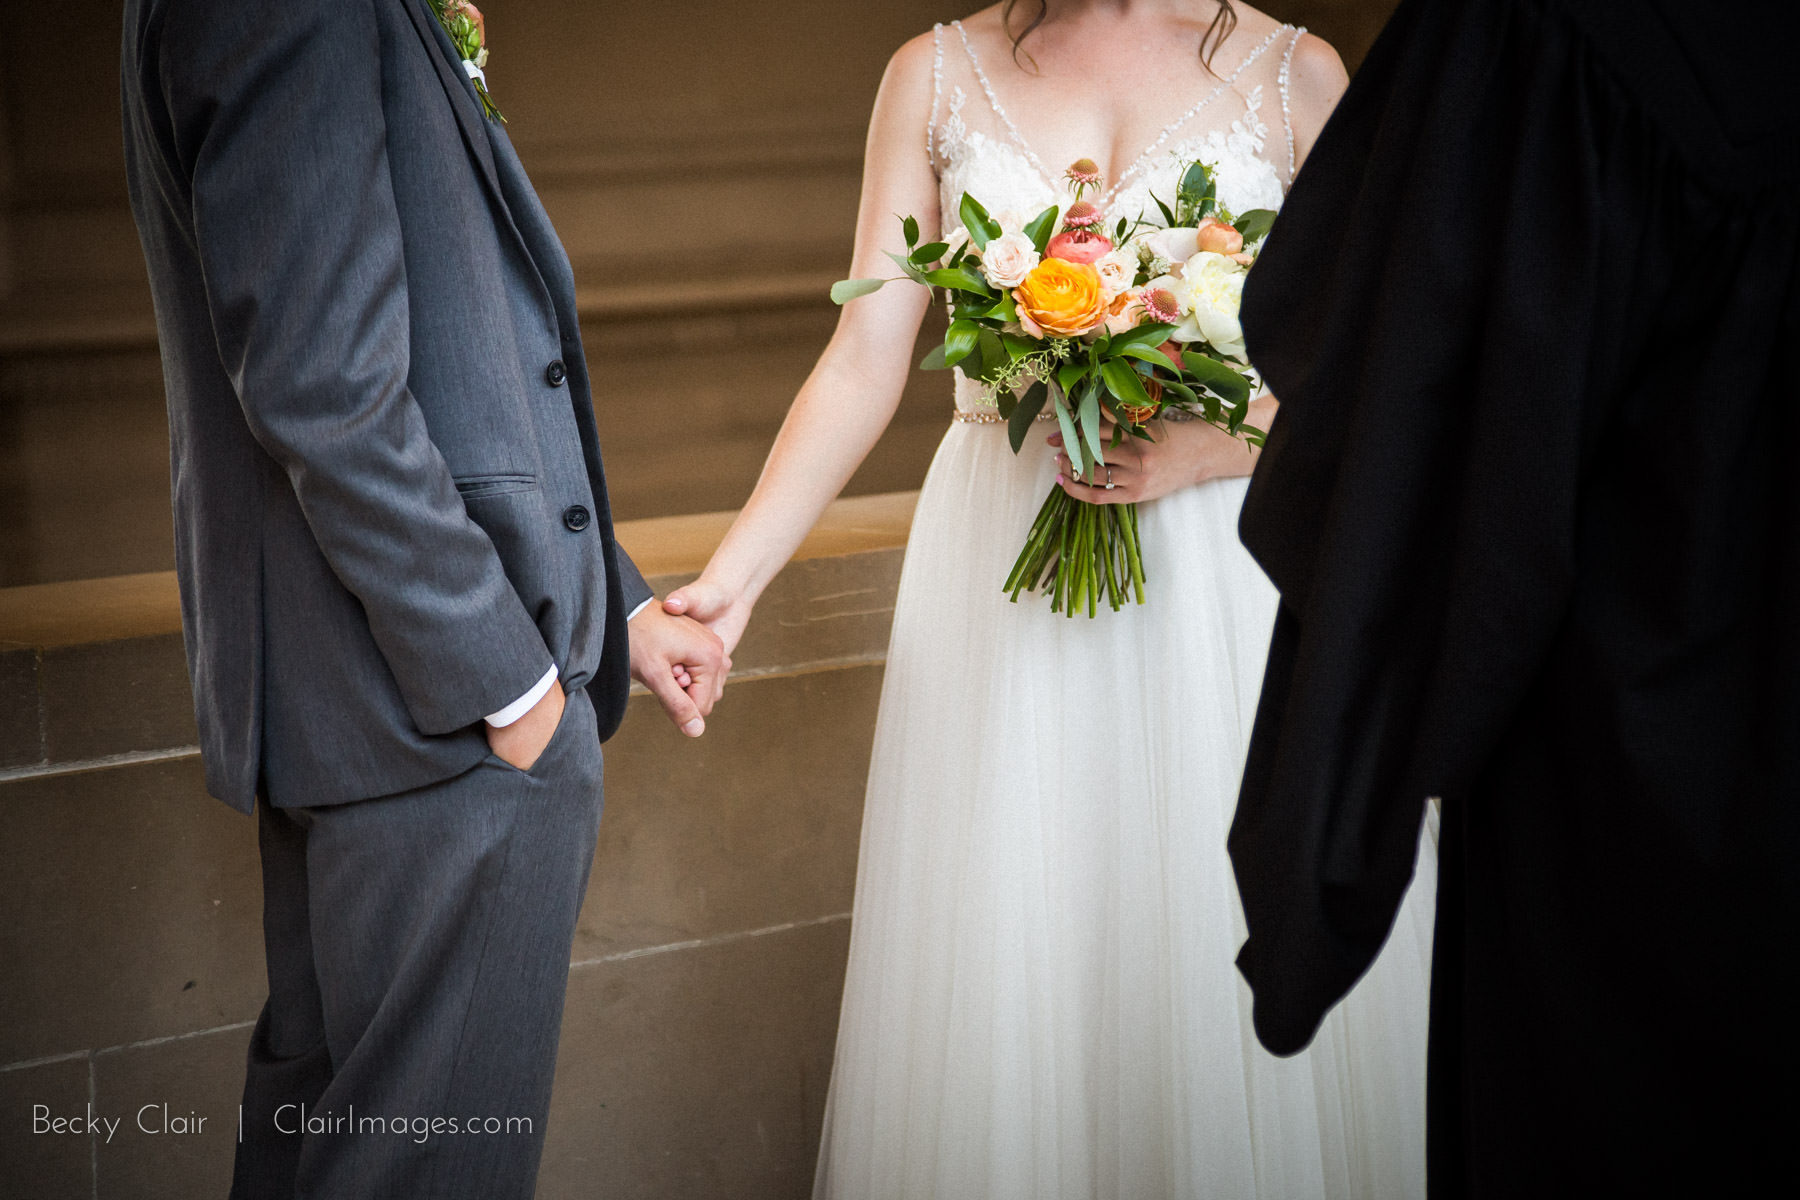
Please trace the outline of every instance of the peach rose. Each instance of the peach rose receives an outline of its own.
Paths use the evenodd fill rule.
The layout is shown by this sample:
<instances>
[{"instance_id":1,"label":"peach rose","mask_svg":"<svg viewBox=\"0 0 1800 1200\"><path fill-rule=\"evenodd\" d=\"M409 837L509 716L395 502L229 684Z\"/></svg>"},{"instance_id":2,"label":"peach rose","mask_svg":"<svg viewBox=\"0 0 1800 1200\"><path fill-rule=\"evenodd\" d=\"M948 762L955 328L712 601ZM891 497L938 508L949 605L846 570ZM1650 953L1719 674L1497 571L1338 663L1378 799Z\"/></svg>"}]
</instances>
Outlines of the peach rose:
<instances>
[{"instance_id":1,"label":"peach rose","mask_svg":"<svg viewBox=\"0 0 1800 1200\"><path fill-rule=\"evenodd\" d=\"M1243 236L1232 226L1214 217L1208 217L1199 224L1197 231L1197 249L1230 256L1240 253L1243 249Z\"/></svg>"},{"instance_id":2,"label":"peach rose","mask_svg":"<svg viewBox=\"0 0 1800 1200\"><path fill-rule=\"evenodd\" d=\"M1105 236L1084 230L1068 230L1050 239L1044 256L1079 264L1091 264L1113 250L1113 243Z\"/></svg>"},{"instance_id":3,"label":"peach rose","mask_svg":"<svg viewBox=\"0 0 1800 1200\"><path fill-rule=\"evenodd\" d=\"M1120 292L1110 303L1105 321L1106 330L1112 334L1123 333L1143 323L1146 315L1144 308L1135 292Z\"/></svg>"},{"instance_id":4,"label":"peach rose","mask_svg":"<svg viewBox=\"0 0 1800 1200\"><path fill-rule=\"evenodd\" d=\"M1053 257L1047 258L1031 271L1014 293L1022 322L1029 331L1033 326L1051 336L1074 337L1093 330L1106 317L1108 306L1099 272L1090 264Z\"/></svg>"}]
</instances>

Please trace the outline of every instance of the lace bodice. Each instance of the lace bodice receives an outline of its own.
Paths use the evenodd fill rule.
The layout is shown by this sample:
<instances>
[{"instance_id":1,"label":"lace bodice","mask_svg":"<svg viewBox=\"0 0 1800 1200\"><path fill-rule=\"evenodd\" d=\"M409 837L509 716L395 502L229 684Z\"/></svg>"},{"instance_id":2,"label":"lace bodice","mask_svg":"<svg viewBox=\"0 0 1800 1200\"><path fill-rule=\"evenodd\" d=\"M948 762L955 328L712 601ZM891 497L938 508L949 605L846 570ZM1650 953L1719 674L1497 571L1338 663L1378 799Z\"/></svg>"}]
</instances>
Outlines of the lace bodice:
<instances>
[{"instance_id":1,"label":"lace bodice","mask_svg":"<svg viewBox=\"0 0 1800 1200\"><path fill-rule=\"evenodd\" d=\"M1295 167L1288 89L1292 52L1303 29L1283 25L1254 47L1140 154L1100 200L1110 219L1157 214L1153 194L1171 203L1184 165L1200 158L1213 166L1220 204L1234 212L1279 208ZM938 178L943 231L946 237L962 227L958 212L964 192L972 193L1003 223L1016 226L1051 204L1068 204L1072 197L1060 175L1067 164L1044 164L1012 121L960 23L935 27L934 106L926 147ZM980 389L957 374L957 407L971 410ZM1271 132L1265 97L1271 83L1278 99L1280 128Z\"/></svg>"}]
</instances>

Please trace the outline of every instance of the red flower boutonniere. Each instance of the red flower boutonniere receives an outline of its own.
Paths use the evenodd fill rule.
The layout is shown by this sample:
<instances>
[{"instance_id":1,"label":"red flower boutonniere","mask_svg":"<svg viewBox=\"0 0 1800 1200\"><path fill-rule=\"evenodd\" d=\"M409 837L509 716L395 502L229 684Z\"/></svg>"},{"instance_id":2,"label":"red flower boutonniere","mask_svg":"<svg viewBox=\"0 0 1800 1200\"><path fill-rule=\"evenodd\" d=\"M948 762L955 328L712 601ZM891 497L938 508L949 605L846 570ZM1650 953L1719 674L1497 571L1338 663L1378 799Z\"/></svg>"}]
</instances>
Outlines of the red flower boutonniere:
<instances>
[{"instance_id":1,"label":"red flower boutonniere","mask_svg":"<svg viewBox=\"0 0 1800 1200\"><path fill-rule=\"evenodd\" d=\"M431 0L435 14L461 56L464 69L471 80L481 102L486 116L503 124L506 120L490 97L484 72L489 56L485 40L485 21L479 9L467 0Z\"/></svg>"}]
</instances>

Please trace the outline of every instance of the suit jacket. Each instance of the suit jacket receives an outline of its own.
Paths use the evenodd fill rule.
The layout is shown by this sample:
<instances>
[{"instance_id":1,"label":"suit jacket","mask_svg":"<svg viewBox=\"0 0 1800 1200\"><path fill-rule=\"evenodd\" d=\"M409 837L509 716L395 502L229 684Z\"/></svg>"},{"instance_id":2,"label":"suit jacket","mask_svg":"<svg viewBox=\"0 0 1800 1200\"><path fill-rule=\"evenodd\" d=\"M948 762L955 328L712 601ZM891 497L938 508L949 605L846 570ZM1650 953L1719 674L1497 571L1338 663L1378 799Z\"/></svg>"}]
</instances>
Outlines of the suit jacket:
<instances>
[{"instance_id":1,"label":"suit jacket","mask_svg":"<svg viewBox=\"0 0 1800 1200\"><path fill-rule=\"evenodd\" d=\"M526 693L554 661L567 688L589 687L605 737L618 726L629 684L625 615L650 592L614 541L568 260L501 127L487 118L427 0L324 0L280 6L225 0L126 0L122 84L129 188L152 283L167 388L178 565L189 663L210 792L247 812L259 791L278 807L348 802L428 784L465 771L488 753L482 718Z\"/></svg>"}]
</instances>

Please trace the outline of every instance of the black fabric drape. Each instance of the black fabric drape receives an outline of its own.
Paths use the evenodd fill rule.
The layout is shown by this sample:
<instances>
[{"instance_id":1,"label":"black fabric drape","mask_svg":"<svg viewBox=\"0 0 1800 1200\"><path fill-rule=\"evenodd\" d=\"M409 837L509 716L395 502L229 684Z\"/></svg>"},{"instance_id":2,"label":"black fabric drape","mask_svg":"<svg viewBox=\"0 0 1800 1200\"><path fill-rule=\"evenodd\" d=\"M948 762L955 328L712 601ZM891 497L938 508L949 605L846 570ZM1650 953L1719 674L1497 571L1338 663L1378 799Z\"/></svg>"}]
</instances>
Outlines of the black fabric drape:
<instances>
[{"instance_id":1,"label":"black fabric drape","mask_svg":"<svg viewBox=\"0 0 1800 1200\"><path fill-rule=\"evenodd\" d=\"M1245 293L1247 346L1283 405L1245 504L1242 537L1283 594L1231 847L1250 934L1239 963L1254 991L1257 1034L1276 1053L1298 1051L1378 952L1408 881L1426 797L1443 797L1440 896L1433 984L1431 1111L1434 1195L1518 1196L1642 1184L1651 1193L1705 1164L1715 1185L1765 1161L1792 1122L1800 910L1800 97L1800 6L1770 2L1609 4L1588 0L1407 0L1370 55L1302 171ZM1742 1085L1765 1079L1790 1099L1753 1104Z\"/></svg>"}]
</instances>

